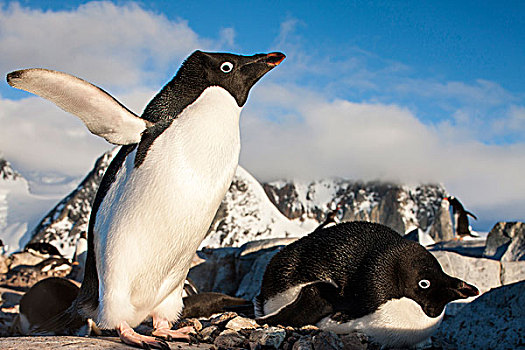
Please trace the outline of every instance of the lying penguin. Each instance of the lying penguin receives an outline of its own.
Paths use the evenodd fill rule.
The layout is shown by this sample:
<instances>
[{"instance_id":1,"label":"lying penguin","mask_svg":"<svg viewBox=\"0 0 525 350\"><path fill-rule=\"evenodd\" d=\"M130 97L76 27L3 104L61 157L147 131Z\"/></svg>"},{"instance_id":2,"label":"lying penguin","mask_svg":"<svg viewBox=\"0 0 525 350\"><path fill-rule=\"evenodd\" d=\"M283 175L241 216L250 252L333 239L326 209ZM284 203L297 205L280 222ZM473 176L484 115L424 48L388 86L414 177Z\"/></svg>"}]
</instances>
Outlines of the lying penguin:
<instances>
[{"instance_id":1,"label":"lying penguin","mask_svg":"<svg viewBox=\"0 0 525 350\"><path fill-rule=\"evenodd\" d=\"M19 315L14 321L12 328L15 332L25 335L30 335L33 331L53 317L59 314L68 308L78 295L79 287L71 281L64 278L52 277L40 281L33 285L24 295L20 300ZM84 335L90 332L90 323L80 317L70 323L67 333L77 335Z\"/></svg>"},{"instance_id":2,"label":"lying penguin","mask_svg":"<svg viewBox=\"0 0 525 350\"><path fill-rule=\"evenodd\" d=\"M183 306L182 293L185 279L195 252L203 239L234 176L240 152L239 117L252 86L267 73L283 61L286 56L277 52L250 56L196 51L186 59L175 76L149 103L139 118L103 90L83 80L64 73L42 69L29 69L8 73L7 80L11 86L34 93L52 101L61 108L78 116L92 132L115 144L123 145L105 172L94 201L88 228L88 251L83 282L78 297L64 313L42 326L42 330L66 328L71 319L78 317L93 318L101 328L116 329L124 343L136 346L170 348L167 344L154 337L189 340L189 330L171 330L171 322L178 320ZM153 336L140 335L132 329L151 314L154 327Z\"/></svg>"},{"instance_id":3,"label":"lying penguin","mask_svg":"<svg viewBox=\"0 0 525 350\"><path fill-rule=\"evenodd\" d=\"M405 239L386 226L367 222L348 222L314 232L287 246L274 256L268 265L264 275L260 293L256 298L255 313L261 323L301 326L309 324L340 334L358 331L365 333L373 340L386 346L412 346L425 340L437 329L443 317L446 304L454 300L479 295L477 288L444 273L437 260L420 244Z\"/></svg>"},{"instance_id":4,"label":"lying penguin","mask_svg":"<svg viewBox=\"0 0 525 350\"><path fill-rule=\"evenodd\" d=\"M454 225L456 236L461 240L465 237L469 236L472 237L479 237L473 234L470 228L468 216L470 216L476 220L478 219L474 214L464 209L463 205L461 203L455 196L444 197L444 200L448 201L452 207L452 210L454 218Z\"/></svg>"}]
</instances>

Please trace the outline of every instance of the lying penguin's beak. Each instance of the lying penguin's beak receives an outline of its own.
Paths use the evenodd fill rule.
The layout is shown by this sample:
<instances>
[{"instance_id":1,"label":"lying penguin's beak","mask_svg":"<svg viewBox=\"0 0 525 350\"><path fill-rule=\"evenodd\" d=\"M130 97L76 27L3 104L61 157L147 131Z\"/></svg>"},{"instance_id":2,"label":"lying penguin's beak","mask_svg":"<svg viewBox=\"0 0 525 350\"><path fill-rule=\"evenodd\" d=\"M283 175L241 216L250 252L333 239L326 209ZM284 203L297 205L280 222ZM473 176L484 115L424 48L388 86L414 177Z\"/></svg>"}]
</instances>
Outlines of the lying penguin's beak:
<instances>
[{"instance_id":1,"label":"lying penguin's beak","mask_svg":"<svg viewBox=\"0 0 525 350\"><path fill-rule=\"evenodd\" d=\"M463 281L459 281L458 285L455 289L454 291L456 294L458 298L463 299L470 297L476 296L480 294L479 290L474 286L467 283Z\"/></svg>"}]
</instances>

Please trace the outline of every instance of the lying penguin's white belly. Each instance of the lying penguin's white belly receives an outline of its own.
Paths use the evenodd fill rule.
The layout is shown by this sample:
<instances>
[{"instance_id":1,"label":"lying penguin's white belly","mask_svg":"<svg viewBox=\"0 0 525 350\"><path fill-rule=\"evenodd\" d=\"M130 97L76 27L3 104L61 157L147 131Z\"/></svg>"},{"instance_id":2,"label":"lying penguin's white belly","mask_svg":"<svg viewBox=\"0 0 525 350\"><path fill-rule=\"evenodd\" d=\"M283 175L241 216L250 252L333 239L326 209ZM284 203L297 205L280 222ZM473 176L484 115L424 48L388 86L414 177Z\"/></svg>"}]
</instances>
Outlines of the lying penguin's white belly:
<instances>
[{"instance_id":1,"label":"lying penguin's white belly","mask_svg":"<svg viewBox=\"0 0 525 350\"><path fill-rule=\"evenodd\" d=\"M237 166L240 147L239 128L240 107L229 93L220 87L212 87L207 89L194 103L186 108L161 135L156 138L139 168L134 168L135 152L129 154L99 208L95 225L95 250L99 280L99 323L105 327L114 327L123 320L132 325L141 321L184 281L193 255L204 237L223 198L230 185ZM111 294L104 294L105 289L112 290Z\"/></svg>"},{"instance_id":2,"label":"lying penguin's white belly","mask_svg":"<svg viewBox=\"0 0 525 350\"><path fill-rule=\"evenodd\" d=\"M356 331L362 332L381 344L393 346L405 346L419 343L430 337L439 326L442 320L444 314L444 310L438 317L433 318L426 315L418 303L409 298L405 297L388 301L381 306L373 313L360 318L344 323L338 323L327 316L317 323L317 327L339 334L346 334Z\"/></svg>"}]
</instances>

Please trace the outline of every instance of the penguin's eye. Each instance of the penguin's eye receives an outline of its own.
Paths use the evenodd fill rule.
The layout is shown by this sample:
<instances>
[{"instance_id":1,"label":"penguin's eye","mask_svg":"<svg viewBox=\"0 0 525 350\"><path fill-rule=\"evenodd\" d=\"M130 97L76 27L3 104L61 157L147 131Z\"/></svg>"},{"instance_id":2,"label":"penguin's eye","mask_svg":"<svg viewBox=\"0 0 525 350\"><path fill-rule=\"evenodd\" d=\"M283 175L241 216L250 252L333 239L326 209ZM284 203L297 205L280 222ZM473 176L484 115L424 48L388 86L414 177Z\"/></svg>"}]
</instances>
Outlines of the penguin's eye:
<instances>
[{"instance_id":1,"label":"penguin's eye","mask_svg":"<svg viewBox=\"0 0 525 350\"><path fill-rule=\"evenodd\" d=\"M425 279L418 281L418 283L419 287L423 289L426 289L430 287L430 281Z\"/></svg>"},{"instance_id":2,"label":"penguin's eye","mask_svg":"<svg viewBox=\"0 0 525 350\"><path fill-rule=\"evenodd\" d=\"M233 64L229 62L223 62L220 68L224 73L228 73L232 71L233 69Z\"/></svg>"}]
</instances>

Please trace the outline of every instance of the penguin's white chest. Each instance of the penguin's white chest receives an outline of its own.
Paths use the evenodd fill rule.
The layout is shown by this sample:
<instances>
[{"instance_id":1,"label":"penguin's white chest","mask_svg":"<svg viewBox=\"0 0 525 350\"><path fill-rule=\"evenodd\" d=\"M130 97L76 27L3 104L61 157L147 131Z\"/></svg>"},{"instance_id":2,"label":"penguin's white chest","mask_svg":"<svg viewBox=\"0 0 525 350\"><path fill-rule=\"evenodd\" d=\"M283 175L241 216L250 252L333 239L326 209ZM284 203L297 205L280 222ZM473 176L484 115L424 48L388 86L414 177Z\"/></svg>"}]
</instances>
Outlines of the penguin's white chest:
<instances>
[{"instance_id":1,"label":"penguin's white chest","mask_svg":"<svg viewBox=\"0 0 525 350\"><path fill-rule=\"evenodd\" d=\"M434 318L427 316L423 311L418 303L409 298L403 297L404 298L391 300L382 305L373 313L357 319L344 323L339 323L327 317L318 322L317 326L323 329L332 331L339 334L347 334L353 331L359 331L365 333L374 340L384 345L395 346L412 346L420 343L432 335L432 334L439 326L442 320L444 313Z\"/></svg>"},{"instance_id":2,"label":"penguin's white chest","mask_svg":"<svg viewBox=\"0 0 525 350\"><path fill-rule=\"evenodd\" d=\"M240 109L233 97L225 90L219 87L210 87L192 104L187 107L151 145L141 165L135 169L135 151L128 155L98 211L95 226L95 248L99 277L101 298L104 299L104 290L116 290L130 297L130 301L136 309L152 307L160 302L182 283L185 277L192 257L206 233L234 175L238 162L240 148L239 125Z\"/></svg>"}]
</instances>

